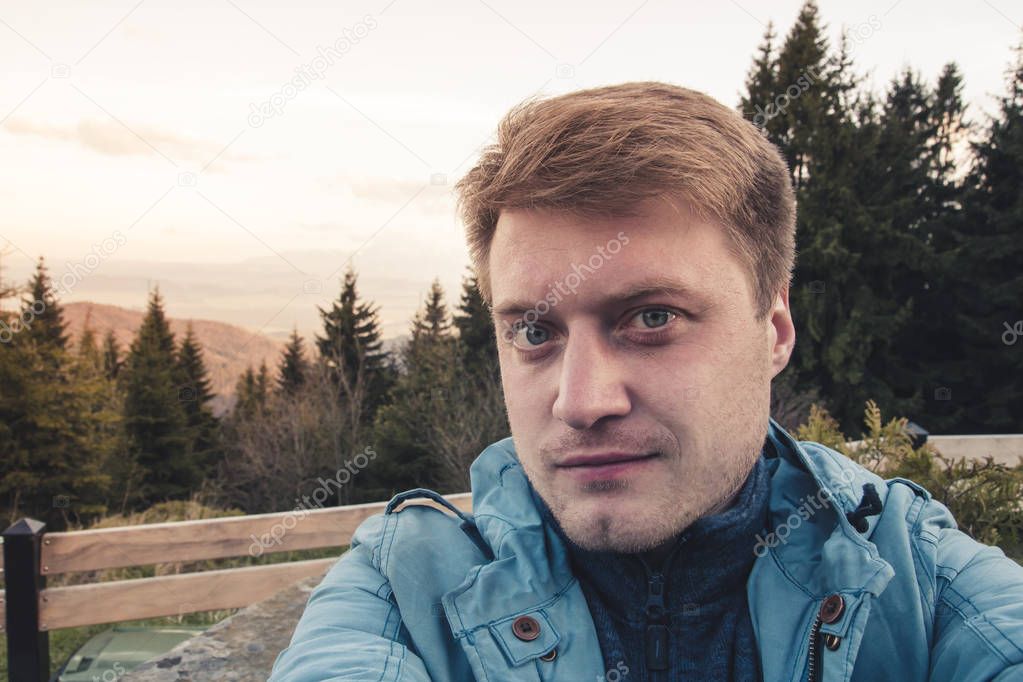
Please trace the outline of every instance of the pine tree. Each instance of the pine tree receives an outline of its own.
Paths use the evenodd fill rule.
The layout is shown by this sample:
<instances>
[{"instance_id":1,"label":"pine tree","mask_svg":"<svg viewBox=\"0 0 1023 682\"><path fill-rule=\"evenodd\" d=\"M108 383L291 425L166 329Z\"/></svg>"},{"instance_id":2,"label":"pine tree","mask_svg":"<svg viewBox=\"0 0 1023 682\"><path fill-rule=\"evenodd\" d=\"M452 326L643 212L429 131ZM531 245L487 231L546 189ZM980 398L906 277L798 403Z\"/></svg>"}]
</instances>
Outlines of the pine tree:
<instances>
[{"instance_id":1,"label":"pine tree","mask_svg":"<svg viewBox=\"0 0 1023 682\"><path fill-rule=\"evenodd\" d=\"M785 380L802 392L819 391L834 414L852 426L860 417L865 399L874 398L888 410L920 402L919 390L905 371L892 382L890 376L902 369L893 352L894 340L910 319L913 304L904 293L921 283L920 275L900 269L907 262L920 261L922 251L915 199L900 207L906 196L894 184L907 178L885 169L889 163L901 170L903 161L927 149L919 136L903 147L893 144L894 127L904 120L898 116L889 129L881 125L880 105L860 90L861 80L854 72L848 42L844 40L833 54L828 45L814 1L805 3L779 51L774 68L765 63L770 50L764 47L747 84L748 92L766 92L773 71L776 91L774 115L765 130L788 163L799 206L796 245L798 255L790 297L798 340ZM883 106L894 110L903 105L898 93Z\"/></svg>"},{"instance_id":2,"label":"pine tree","mask_svg":"<svg viewBox=\"0 0 1023 682\"><path fill-rule=\"evenodd\" d=\"M411 336L401 349L402 371L392 392L392 401L380 410L376 424L376 434L382 455L374 467L374 478L398 489L425 485L450 492L468 490L468 466L485 446L506 435L508 430L498 373L491 367L480 368L469 365L464 346L457 341L448 322L443 290L435 280L424 305L411 322ZM471 330L472 319L462 316L462 329Z\"/></svg>"},{"instance_id":3,"label":"pine tree","mask_svg":"<svg viewBox=\"0 0 1023 682\"><path fill-rule=\"evenodd\" d=\"M1020 432L1023 427L1023 353L1018 352L1023 326L1020 304L1023 299L1023 196L1019 189L1023 186L1023 45L1022 41L1016 52L1016 58L1007 75L1007 93L999 99L999 112L988 124L981 140L974 145L975 164L968 179L964 202L966 209L965 239L953 252L953 260L959 272L959 295L952 305L962 313L959 318L969 353L969 381L958 395L953 389L951 400L963 406L966 415L962 426L970 432Z\"/></svg>"},{"instance_id":4,"label":"pine tree","mask_svg":"<svg viewBox=\"0 0 1023 682\"><path fill-rule=\"evenodd\" d=\"M193 460L187 456L189 443L188 419L183 402L179 399L180 379L175 350L175 341L164 312L163 300L157 289L150 296L146 314L131 346L120 376L125 392L125 427L132 444L132 452L142 472L141 496L151 502L185 497L199 485L202 472Z\"/></svg>"},{"instance_id":5,"label":"pine tree","mask_svg":"<svg viewBox=\"0 0 1023 682\"><path fill-rule=\"evenodd\" d=\"M257 394L256 375L253 369L250 365L238 379L235 388L235 395L236 399L231 417L236 420L250 418L257 413L260 407L260 401Z\"/></svg>"},{"instance_id":6,"label":"pine tree","mask_svg":"<svg viewBox=\"0 0 1023 682\"><path fill-rule=\"evenodd\" d=\"M963 79L958 67L953 61L945 65L935 88L931 110L934 136L931 142L931 165L937 182L944 193L938 197L950 202L956 199L958 190L956 178L957 165L955 158L956 148L961 145L970 131L971 125L965 118L966 105L963 99Z\"/></svg>"},{"instance_id":7,"label":"pine tree","mask_svg":"<svg viewBox=\"0 0 1023 682\"><path fill-rule=\"evenodd\" d=\"M78 339L77 350L78 361L98 371L102 369L102 357L99 349L97 345L95 333L89 324L89 315L87 315L80 338Z\"/></svg>"},{"instance_id":8,"label":"pine tree","mask_svg":"<svg viewBox=\"0 0 1023 682\"><path fill-rule=\"evenodd\" d=\"M35 273L29 283L26 295L22 302L21 316L20 321L24 328L19 335L19 341L34 344L43 358L55 363L58 354L66 350L68 341L62 307L57 298L43 258L39 258Z\"/></svg>"},{"instance_id":9,"label":"pine tree","mask_svg":"<svg viewBox=\"0 0 1023 682\"><path fill-rule=\"evenodd\" d=\"M769 22L756 57L745 82L745 93L740 102L739 110L768 136L777 138L783 119L777 119L777 106L774 102L779 95L778 88L777 62L775 52L775 44L776 36L773 23Z\"/></svg>"},{"instance_id":10,"label":"pine tree","mask_svg":"<svg viewBox=\"0 0 1023 682\"><path fill-rule=\"evenodd\" d=\"M260 408L264 408L270 393L270 378L268 369L265 360L261 362L260 367L255 376L254 393L254 397Z\"/></svg>"},{"instance_id":11,"label":"pine tree","mask_svg":"<svg viewBox=\"0 0 1023 682\"><path fill-rule=\"evenodd\" d=\"M212 411L211 403L214 398L201 346L190 323L178 350L176 358L179 377L178 397L185 409L189 441L188 455L193 458L195 466L206 473L211 473L217 457L218 443L218 422Z\"/></svg>"},{"instance_id":12,"label":"pine tree","mask_svg":"<svg viewBox=\"0 0 1023 682\"><path fill-rule=\"evenodd\" d=\"M207 370L204 362L202 348L194 332L193 326L189 323L184 337L177 352L177 362L182 382L179 392L181 401L187 405L186 409L191 419L199 414L203 408L207 408L213 397Z\"/></svg>"},{"instance_id":13,"label":"pine tree","mask_svg":"<svg viewBox=\"0 0 1023 682\"><path fill-rule=\"evenodd\" d=\"M294 395L301 387L305 383L309 369L308 362L305 356L303 339L298 333L296 327L293 331L283 352L278 372L277 383L278 390L289 395Z\"/></svg>"},{"instance_id":14,"label":"pine tree","mask_svg":"<svg viewBox=\"0 0 1023 682\"><path fill-rule=\"evenodd\" d=\"M874 399L887 410L913 415L916 420L924 421L926 405L921 377L930 367L919 351L919 335L927 323L917 313L933 277L936 264L929 236L929 225L935 214L931 187L934 176L929 165L930 150L934 135L931 92L919 75L907 68L891 82L878 120L860 124L876 130L873 148L873 168L859 181L858 192L868 210L871 224L868 231L855 237L854 248L859 257L864 283L879 300L874 304L875 321L884 335L878 335L864 371L868 381L877 383L872 395L852 393L848 404L841 407L846 418L867 399ZM885 320L875 316L887 312Z\"/></svg>"},{"instance_id":15,"label":"pine tree","mask_svg":"<svg viewBox=\"0 0 1023 682\"><path fill-rule=\"evenodd\" d=\"M392 382L388 354L382 350L381 334L377 308L370 303L361 302L357 292L357 275L350 266L344 276L341 293L329 310L319 309L325 336L316 338L320 359L331 367L339 390L339 399L351 403L355 412L353 428L364 423L370 423L377 409L385 401Z\"/></svg>"},{"instance_id":16,"label":"pine tree","mask_svg":"<svg viewBox=\"0 0 1023 682\"><path fill-rule=\"evenodd\" d=\"M489 310L478 287L478 278L470 271L470 276L463 278L460 302L452 321L458 332L458 337L465 364L478 374L484 372L499 372L498 353L493 322Z\"/></svg>"},{"instance_id":17,"label":"pine tree","mask_svg":"<svg viewBox=\"0 0 1023 682\"><path fill-rule=\"evenodd\" d=\"M438 485L438 454L430 450L423 432L451 416L444 413L451 392L452 370L457 360L443 292L438 280L434 280L423 308L416 312L410 324L410 336L400 349L400 363L402 370L392 389L390 402L379 410L374 427L382 452L373 476L398 488Z\"/></svg>"},{"instance_id":18,"label":"pine tree","mask_svg":"<svg viewBox=\"0 0 1023 682\"><path fill-rule=\"evenodd\" d=\"M31 284L32 300L40 305L26 304L22 311L23 327L0 347L0 494L12 516L30 514L59 529L73 519L82 520L104 512L111 477L103 470L120 447L116 395L98 369L98 355L92 333L87 325L77 355L69 351L59 304L55 300L44 266L40 263Z\"/></svg>"},{"instance_id":19,"label":"pine tree","mask_svg":"<svg viewBox=\"0 0 1023 682\"><path fill-rule=\"evenodd\" d=\"M819 20L817 4L812 0L808 0L803 6L778 55L775 82L776 94L773 103L777 110L773 127L768 128L774 142L779 145L789 168L794 185L798 190L806 182L814 157L816 138L825 128L830 118L832 123L842 118L841 108L831 108L841 93L841 65L837 65L828 57L828 43Z\"/></svg>"},{"instance_id":20,"label":"pine tree","mask_svg":"<svg viewBox=\"0 0 1023 682\"><path fill-rule=\"evenodd\" d=\"M912 125L902 124L889 135L891 146L911 151L902 154L901 163L887 169L888 186L894 185L893 178L899 178L898 197L888 198L890 203L909 209L902 222L909 227L905 234L916 241L918 249L900 264L898 277L901 287L897 294L913 301L913 315L893 340L892 363L887 373L895 391L900 394L919 393L912 401L885 407L909 415L933 432L956 432L962 420L964 404L943 398L946 391L961 395L963 383L970 383L970 371L958 312L950 303L960 288L953 249L962 241L962 186L955 163L955 152L969 128L962 98L962 79L955 64L947 64L931 90L904 77L896 92L901 92L903 107L891 108L884 123L894 128L894 120L911 121ZM921 339L941 339L941 343L921 343Z\"/></svg>"},{"instance_id":21,"label":"pine tree","mask_svg":"<svg viewBox=\"0 0 1023 682\"><path fill-rule=\"evenodd\" d=\"M443 289L440 284L439 279L435 278L429 291L422 318L423 327L431 337L438 337L446 335L450 332L451 326Z\"/></svg>"},{"instance_id":22,"label":"pine tree","mask_svg":"<svg viewBox=\"0 0 1023 682\"><path fill-rule=\"evenodd\" d=\"M102 354L103 368L108 378L112 379L116 379L123 363L120 353L120 347L112 330L108 329L103 342Z\"/></svg>"},{"instance_id":23,"label":"pine tree","mask_svg":"<svg viewBox=\"0 0 1023 682\"><path fill-rule=\"evenodd\" d=\"M445 301L445 294L437 278L432 283L423 308L414 315L410 328L410 345L409 352L413 355L421 352L428 353L432 351L432 347L437 344L450 342L452 326Z\"/></svg>"}]
</instances>

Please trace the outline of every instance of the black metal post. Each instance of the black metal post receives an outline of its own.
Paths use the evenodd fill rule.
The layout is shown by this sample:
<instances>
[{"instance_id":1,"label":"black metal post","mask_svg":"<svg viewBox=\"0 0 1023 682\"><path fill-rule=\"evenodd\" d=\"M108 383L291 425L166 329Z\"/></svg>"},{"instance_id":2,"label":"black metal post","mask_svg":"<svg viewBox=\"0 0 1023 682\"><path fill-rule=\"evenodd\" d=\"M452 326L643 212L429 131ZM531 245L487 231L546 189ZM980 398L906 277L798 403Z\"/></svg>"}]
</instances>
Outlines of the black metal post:
<instances>
[{"instance_id":1,"label":"black metal post","mask_svg":"<svg viewBox=\"0 0 1023 682\"><path fill-rule=\"evenodd\" d=\"M49 647L48 632L39 630L39 594L45 585L45 578L40 571L40 553L45 523L29 518L22 518L3 532L6 615L6 628L8 651L8 671L11 682L46 682L49 678Z\"/></svg>"}]
</instances>

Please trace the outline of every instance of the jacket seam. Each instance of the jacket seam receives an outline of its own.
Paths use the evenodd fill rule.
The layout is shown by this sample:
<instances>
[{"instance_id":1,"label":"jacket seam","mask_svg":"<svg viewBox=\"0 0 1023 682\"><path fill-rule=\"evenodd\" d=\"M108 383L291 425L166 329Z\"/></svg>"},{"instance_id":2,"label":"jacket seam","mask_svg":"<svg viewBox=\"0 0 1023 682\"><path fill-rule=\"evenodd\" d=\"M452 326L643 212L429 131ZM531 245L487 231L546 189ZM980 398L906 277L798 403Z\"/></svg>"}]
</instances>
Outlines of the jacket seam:
<instances>
[{"instance_id":1,"label":"jacket seam","mask_svg":"<svg viewBox=\"0 0 1023 682\"><path fill-rule=\"evenodd\" d=\"M953 605L943 598L941 602L959 617L961 626L975 635L976 639L980 641L983 645L999 658L1007 664L1010 663L1001 652L996 649L993 644L976 629L976 626L971 623L971 619L966 616L961 609Z\"/></svg>"},{"instance_id":2,"label":"jacket seam","mask_svg":"<svg viewBox=\"0 0 1023 682\"><path fill-rule=\"evenodd\" d=\"M961 603L965 603L976 613L968 617L963 610L946 599L943 594L941 602L961 619L961 624L971 632L990 650L1004 662L1009 665L1013 664L996 646L993 641L984 635L976 626L976 622L983 622L996 632L1023 657L1023 650L980 610L976 608L972 601L956 590L951 583L944 590L951 592L961 599Z\"/></svg>"},{"instance_id":3,"label":"jacket seam","mask_svg":"<svg viewBox=\"0 0 1023 682\"><path fill-rule=\"evenodd\" d=\"M376 682L383 682L387 673L388 667L389 669L391 659L394 655L394 641L388 638L388 646L389 650L388 655L385 659L383 668ZM389 608L387 615L384 620L385 624L385 628L381 634L382 637L387 637L386 630L386 623L390 618L393 610L393 606Z\"/></svg>"},{"instance_id":4,"label":"jacket seam","mask_svg":"<svg viewBox=\"0 0 1023 682\"><path fill-rule=\"evenodd\" d=\"M382 552L380 560L380 571L386 575L389 563L389 559L391 555L391 549L397 535L397 525L398 521L396 517L393 523L385 524L385 536L389 531L390 537L387 546L386 551Z\"/></svg>"},{"instance_id":5,"label":"jacket seam","mask_svg":"<svg viewBox=\"0 0 1023 682\"><path fill-rule=\"evenodd\" d=\"M496 557L500 552L504 539L508 534L516 531L515 525L507 519L499 515L486 513L484 514L474 515L474 519L488 518L497 520L504 524L506 528L502 530L493 543L489 543Z\"/></svg>"},{"instance_id":6,"label":"jacket seam","mask_svg":"<svg viewBox=\"0 0 1023 682\"><path fill-rule=\"evenodd\" d=\"M913 561L916 568L916 581L918 589L921 611L925 616L929 617L928 638L928 647L933 646L934 610L937 587L935 583L937 577L936 570L932 580L920 548L920 543L927 543L937 549L936 539L931 538L929 534L925 534L921 524L924 510L927 500L917 494L906 517L911 529L909 538Z\"/></svg>"},{"instance_id":7,"label":"jacket seam","mask_svg":"<svg viewBox=\"0 0 1023 682\"><path fill-rule=\"evenodd\" d=\"M470 631L466 630L463 618L462 617L461 610L458 606L457 597L451 601L459 623L460 632L467 636ZM484 565L480 565L473 570L472 578L469 583L459 594L463 594L473 587L478 578L479 573L482 569ZM473 645L475 649L475 643Z\"/></svg>"},{"instance_id":8,"label":"jacket seam","mask_svg":"<svg viewBox=\"0 0 1023 682\"><path fill-rule=\"evenodd\" d=\"M376 538L373 544L369 546L371 563L380 573L383 573L382 567L383 563L383 545L387 536L387 530L389 522L389 518L385 515L383 524L378 538Z\"/></svg>"},{"instance_id":9,"label":"jacket seam","mask_svg":"<svg viewBox=\"0 0 1023 682\"><path fill-rule=\"evenodd\" d=\"M948 600L942 597L942 601L950 608L954 610L977 635L981 639L1009 664L1009 660L1004 654L994 647L994 643L980 632L972 623L982 621L1009 643L1023 658L1023 649L987 617L987 613L978 608L971 599L955 588L953 584L949 583L945 590L960 598L962 602L967 604L977 613L968 618L963 610L956 606L952 606Z\"/></svg>"},{"instance_id":10,"label":"jacket seam","mask_svg":"<svg viewBox=\"0 0 1023 682\"><path fill-rule=\"evenodd\" d=\"M802 583L798 581L792 576L776 553L774 548L768 548L769 555L778 569L792 585L809 598L814 599L819 598L807 589Z\"/></svg>"},{"instance_id":11,"label":"jacket seam","mask_svg":"<svg viewBox=\"0 0 1023 682\"><path fill-rule=\"evenodd\" d=\"M509 470L513 468L519 467L521 465L516 461L511 461L506 463L502 466L498 472L498 481L500 486L503 487L504 483L503 478L505 473Z\"/></svg>"}]
</instances>

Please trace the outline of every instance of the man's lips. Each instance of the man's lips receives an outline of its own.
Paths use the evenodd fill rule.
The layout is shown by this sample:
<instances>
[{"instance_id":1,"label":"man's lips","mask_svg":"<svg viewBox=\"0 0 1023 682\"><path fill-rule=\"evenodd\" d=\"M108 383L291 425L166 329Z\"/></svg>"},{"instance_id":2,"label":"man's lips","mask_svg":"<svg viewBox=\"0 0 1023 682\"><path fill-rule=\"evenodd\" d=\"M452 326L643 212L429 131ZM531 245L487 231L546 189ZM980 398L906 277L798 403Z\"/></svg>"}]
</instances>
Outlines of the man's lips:
<instances>
[{"instance_id":1,"label":"man's lips","mask_svg":"<svg viewBox=\"0 0 1023 682\"><path fill-rule=\"evenodd\" d=\"M584 467L598 467L621 463L630 462L648 459L655 457L657 453L641 453L637 454L617 452L608 452L606 453L596 453L585 455L573 455L566 458L555 466L561 468Z\"/></svg>"},{"instance_id":2,"label":"man's lips","mask_svg":"<svg viewBox=\"0 0 1023 682\"><path fill-rule=\"evenodd\" d=\"M567 458L557 465L558 469L581 483L590 483L600 480L608 480L620 477L642 468L658 457L657 453L617 453L597 453L586 455L573 455Z\"/></svg>"}]
</instances>

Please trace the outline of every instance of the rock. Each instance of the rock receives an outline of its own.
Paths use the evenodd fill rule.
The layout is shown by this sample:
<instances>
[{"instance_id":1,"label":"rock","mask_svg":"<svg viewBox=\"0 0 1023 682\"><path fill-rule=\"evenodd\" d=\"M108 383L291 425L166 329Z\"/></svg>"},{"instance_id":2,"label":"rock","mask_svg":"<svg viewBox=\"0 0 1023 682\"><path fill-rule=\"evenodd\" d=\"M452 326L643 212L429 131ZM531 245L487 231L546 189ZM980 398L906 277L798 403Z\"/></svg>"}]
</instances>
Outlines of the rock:
<instances>
[{"instance_id":1,"label":"rock","mask_svg":"<svg viewBox=\"0 0 1023 682\"><path fill-rule=\"evenodd\" d=\"M287 646L312 590L323 578L319 576L303 580L265 600L246 607L197 636L183 642L171 651L145 663L122 676L123 682L176 682L183 679L198 682L230 680L236 682L265 682L278 653Z\"/></svg>"}]
</instances>

